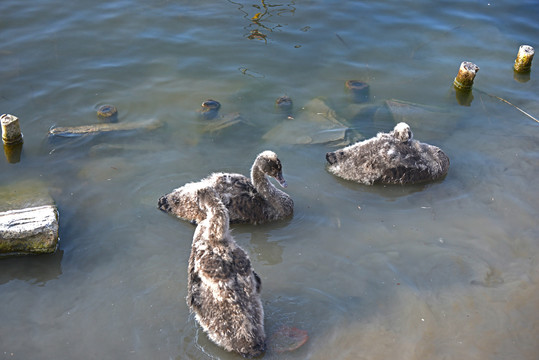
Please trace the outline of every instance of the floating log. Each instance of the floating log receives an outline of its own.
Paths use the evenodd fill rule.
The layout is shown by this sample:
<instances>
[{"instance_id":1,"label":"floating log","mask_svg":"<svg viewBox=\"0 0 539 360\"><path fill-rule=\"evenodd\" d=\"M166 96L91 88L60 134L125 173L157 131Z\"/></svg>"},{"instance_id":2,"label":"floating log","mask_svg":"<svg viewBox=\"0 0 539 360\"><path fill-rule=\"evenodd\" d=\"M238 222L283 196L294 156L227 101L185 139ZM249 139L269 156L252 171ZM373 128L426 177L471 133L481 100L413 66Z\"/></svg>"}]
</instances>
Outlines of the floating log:
<instances>
[{"instance_id":1,"label":"floating log","mask_svg":"<svg viewBox=\"0 0 539 360\"><path fill-rule=\"evenodd\" d=\"M2 139L5 144L15 144L23 142L23 136L19 124L19 120L16 116L8 114L4 114L0 116L1 127L2 129Z\"/></svg>"},{"instance_id":2,"label":"floating log","mask_svg":"<svg viewBox=\"0 0 539 360\"><path fill-rule=\"evenodd\" d=\"M0 255L15 255L36 254L55 253L58 243L58 212L56 206L52 205L36 207L0 212Z\"/></svg>"},{"instance_id":3,"label":"floating log","mask_svg":"<svg viewBox=\"0 0 539 360\"><path fill-rule=\"evenodd\" d=\"M141 130L147 131L154 130L163 126L163 122L156 119L148 119L150 120L145 120L133 122L109 123L104 123L71 127L57 127L49 130L49 136L69 137L113 132L123 132Z\"/></svg>"},{"instance_id":4,"label":"floating log","mask_svg":"<svg viewBox=\"0 0 539 360\"><path fill-rule=\"evenodd\" d=\"M529 45L521 45L518 52L517 57L514 64L514 70L519 73L526 73L530 72L531 68L532 61L534 56L534 48Z\"/></svg>"},{"instance_id":5,"label":"floating log","mask_svg":"<svg viewBox=\"0 0 539 360\"><path fill-rule=\"evenodd\" d=\"M460 66L458 73L454 80L454 87L458 90L471 90L476 73L479 71L479 67L473 63L467 61L463 61Z\"/></svg>"}]
</instances>

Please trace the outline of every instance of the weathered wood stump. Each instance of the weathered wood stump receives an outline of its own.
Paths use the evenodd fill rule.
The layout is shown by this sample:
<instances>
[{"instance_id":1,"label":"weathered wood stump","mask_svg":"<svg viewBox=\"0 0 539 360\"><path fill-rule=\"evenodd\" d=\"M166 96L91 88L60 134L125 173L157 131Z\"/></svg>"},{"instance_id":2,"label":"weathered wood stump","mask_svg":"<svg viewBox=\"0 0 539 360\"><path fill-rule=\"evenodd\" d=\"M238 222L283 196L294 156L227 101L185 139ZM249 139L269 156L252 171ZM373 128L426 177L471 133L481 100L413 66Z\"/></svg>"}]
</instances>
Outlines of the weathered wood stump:
<instances>
[{"instance_id":1,"label":"weathered wood stump","mask_svg":"<svg viewBox=\"0 0 539 360\"><path fill-rule=\"evenodd\" d=\"M56 206L52 205L45 205L36 207L0 212L0 255L15 255L36 254L55 253L58 243L58 212Z\"/></svg>"},{"instance_id":2,"label":"weathered wood stump","mask_svg":"<svg viewBox=\"0 0 539 360\"><path fill-rule=\"evenodd\" d=\"M211 99L208 99L201 104L201 109L198 110L199 115L201 119L206 120L212 120L216 118L218 116L221 105L219 102Z\"/></svg>"},{"instance_id":3,"label":"weathered wood stump","mask_svg":"<svg viewBox=\"0 0 539 360\"><path fill-rule=\"evenodd\" d=\"M103 122L111 123L114 122L118 122L118 111L116 107L112 105L103 105L98 108L97 114L98 118Z\"/></svg>"},{"instance_id":4,"label":"weathered wood stump","mask_svg":"<svg viewBox=\"0 0 539 360\"><path fill-rule=\"evenodd\" d=\"M350 95L352 102L357 103L364 103L369 101L370 97L370 88L368 84L364 82L357 80L349 80L345 82L345 86Z\"/></svg>"},{"instance_id":5,"label":"weathered wood stump","mask_svg":"<svg viewBox=\"0 0 539 360\"><path fill-rule=\"evenodd\" d=\"M521 45L518 52L517 57L514 64L514 71L521 73L525 73L530 72L533 58L534 56L534 47L527 45Z\"/></svg>"},{"instance_id":6,"label":"weathered wood stump","mask_svg":"<svg viewBox=\"0 0 539 360\"><path fill-rule=\"evenodd\" d=\"M145 120L133 122L109 123L104 123L71 127L57 127L49 130L49 136L69 137L86 135L115 132L124 132L142 130L147 131L154 130L163 126L163 122L156 119L148 119L150 120Z\"/></svg>"},{"instance_id":7,"label":"weathered wood stump","mask_svg":"<svg viewBox=\"0 0 539 360\"><path fill-rule=\"evenodd\" d=\"M288 96L284 95L276 99L275 105L279 112L288 116L291 116L293 107L293 103L292 99Z\"/></svg>"},{"instance_id":8,"label":"weathered wood stump","mask_svg":"<svg viewBox=\"0 0 539 360\"><path fill-rule=\"evenodd\" d=\"M21 143L23 140L23 138L19 123L19 119L16 116L8 114L4 114L0 116L0 120L2 129L2 139L5 144L10 144Z\"/></svg>"},{"instance_id":9,"label":"weathered wood stump","mask_svg":"<svg viewBox=\"0 0 539 360\"><path fill-rule=\"evenodd\" d=\"M22 153L23 136L20 127L19 120L16 116L8 114L4 114L0 116L0 120L2 131L2 137L4 148L5 155L9 163L16 163L20 161L21 151Z\"/></svg>"},{"instance_id":10,"label":"weathered wood stump","mask_svg":"<svg viewBox=\"0 0 539 360\"><path fill-rule=\"evenodd\" d=\"M464 60L461 64L457 75L454 80L453 84L456 91L456 98L458 103L463 106L470 106L473 99L472 89L474 80L476 75L479 70L479 67L473 63Z\"/></svg>"},{"instance_id":11,"label":"weathered wood stump","mask_svg":"<svg viewBox=\"0 0 539 360\"><path fill-rule=\"evenodd\" d=\"M458 73L454 80L454 87L458 90L471 90L473 85L474 78L479 70L479 67L473 63L467 61L463 61L460 66Z\"/></svg>"}]
</instances>

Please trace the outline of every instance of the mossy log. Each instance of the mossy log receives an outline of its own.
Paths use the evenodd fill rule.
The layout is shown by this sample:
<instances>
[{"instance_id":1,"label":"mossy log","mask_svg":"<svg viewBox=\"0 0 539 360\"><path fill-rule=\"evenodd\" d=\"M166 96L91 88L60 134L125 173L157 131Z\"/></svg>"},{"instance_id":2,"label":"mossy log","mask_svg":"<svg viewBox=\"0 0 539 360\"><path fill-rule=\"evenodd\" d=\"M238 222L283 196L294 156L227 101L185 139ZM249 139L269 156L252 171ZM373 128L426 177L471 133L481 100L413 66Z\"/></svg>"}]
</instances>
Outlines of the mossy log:
<instances>
[{"instance_id":1,"label":"mossy log","mask_svg":"<svg viewBox=\"0 0 539 360\"><path fill-rule=\"evenodd\" d=\"M154 130L163 126L163 122L156 119L148 119L150 120L145 120L133 122L107 123L102 123L71 127L56 127L49 130L49 136L69 137L87 135L104 133L115 132L124 132L141 130L146 131Z\"/></svg>"},{"instance_id":2,"label":"mossy log","mask_svg":"<svg viewBox=\"0 0 539 360\"><path fill-rule=\"evenodd\" d=\"M0 212L0 255L17 255L36 254L55 253L58 243L58 212L56 206L52 205L45 205L36 207Z\"/></svg>"}]
</instances>

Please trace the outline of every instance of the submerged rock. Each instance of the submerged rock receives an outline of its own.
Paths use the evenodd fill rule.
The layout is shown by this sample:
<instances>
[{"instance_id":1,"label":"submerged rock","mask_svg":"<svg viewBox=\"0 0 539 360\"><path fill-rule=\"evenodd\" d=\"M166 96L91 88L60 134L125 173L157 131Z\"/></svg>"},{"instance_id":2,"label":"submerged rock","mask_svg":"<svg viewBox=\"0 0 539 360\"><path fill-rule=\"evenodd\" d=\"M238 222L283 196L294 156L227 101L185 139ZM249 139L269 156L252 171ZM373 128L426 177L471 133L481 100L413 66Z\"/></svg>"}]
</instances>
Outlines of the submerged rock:
<instances>
[{"instance_id":1,"label":"submerged rock","mask_svg":"<svg viewBox=\"0 0 539 360\"><path fill-rule=\"evenodd\" d=\"M317 98L312 100L304 106L303 110L296 119L289 120L285 120L263 135L264 140L271 141L275 143L288 144L314 144L333 143L337 142L340 145L347 143L346 139L349 135L351 129L344 119L340 119L334 111L321 99Z\"/></svg>"}]
</instances>

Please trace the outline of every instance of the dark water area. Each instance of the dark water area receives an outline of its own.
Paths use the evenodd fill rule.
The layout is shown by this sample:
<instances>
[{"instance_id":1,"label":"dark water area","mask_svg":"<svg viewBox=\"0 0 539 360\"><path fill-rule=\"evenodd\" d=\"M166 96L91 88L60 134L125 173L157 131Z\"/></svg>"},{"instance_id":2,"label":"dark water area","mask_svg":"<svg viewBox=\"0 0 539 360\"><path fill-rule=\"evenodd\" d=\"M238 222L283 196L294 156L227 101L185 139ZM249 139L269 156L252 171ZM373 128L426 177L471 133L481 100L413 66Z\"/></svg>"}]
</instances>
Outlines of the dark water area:
<instances>
[{"instance_id":1,"label":"dark water area","mask_svg":"<svg viewBox=\"0 0 539 360\"><path fill-rule=\"evenodd\" d=\"M60 213L60 243L55 255L23 258L0 258L0 359L240 359L212 344L194 320L186 304L188 256L195 227L157 210L157 198L175 188L219 170L247 174L257 153L269 149L278 153L295 207L293 219L259 226L233 225L235 241L247 251L263 284L262 295L268 337L284 325L308 331L309 341L293 353L266 352L266 359L537 359L539 318L539 241L538 219L539 111L539 84L536 64L525 81L515 79L512 67L520 44L539 47L539 4L535 1L449 1L353 2L319 1L272 3L265 1L94 1L62 2L50 0L29 2L4 1L0 3L0 112L18 116L25 139L20 162L13 164L0 158L0 194L47 189ZM325 153L339 147L334 143L308 143L321 134L309 126L300 136L279 127L313 117L313 100L322 103L353 130L351 141L389 131L401 120L409 123L416 139L442 148L452 161L446 178L435 183L407 186L365 186L336 178L325 169ZM120 124L156 119L162 126L152 130L50 139L48 129L99 123L95 111L106 103L118 107ZM462 60L479 65L469 106L459 105L452 84ZM196 112L207 98L221 102L220 115L242 120L227 128L211 130ZM358 79L370 85L370 102L353 104L344 82ZM275 108L276 98L288 94L295 102L290 120ZM390 110L393 103L409 105L398 115Z\"/></svg>"}]
</instances>

